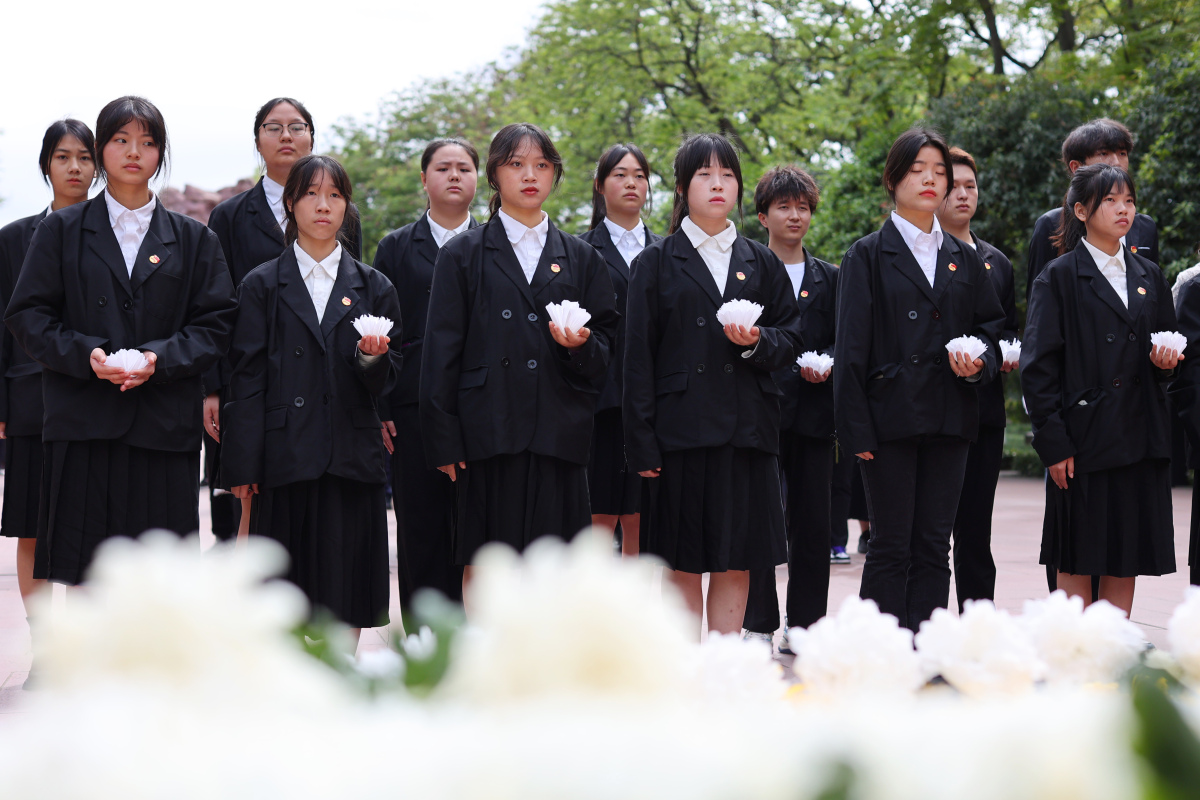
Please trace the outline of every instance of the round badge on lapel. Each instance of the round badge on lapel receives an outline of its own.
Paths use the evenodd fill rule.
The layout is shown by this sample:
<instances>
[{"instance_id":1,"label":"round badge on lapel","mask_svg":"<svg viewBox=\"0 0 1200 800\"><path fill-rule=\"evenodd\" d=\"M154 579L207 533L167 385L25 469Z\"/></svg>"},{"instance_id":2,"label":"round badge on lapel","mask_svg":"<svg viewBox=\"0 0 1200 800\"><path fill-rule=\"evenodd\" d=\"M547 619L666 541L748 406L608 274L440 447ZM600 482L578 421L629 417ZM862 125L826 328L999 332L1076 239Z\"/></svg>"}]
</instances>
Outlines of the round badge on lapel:
<instances>
[{"instance_id":1,"label":"round badge on lapel","mask_svg":"<svg viewBox=\"0 0 1200 800\"><path fill-rule=\"evenodd\" d=\"M1137 292L1141 295L1146 295L1147 293L1146 289L1143 287L1138 287Z\"/></svg>"},{"instance_id":2,"label":"round badge on lapel","mask_svg":"<svg viewBox=\"0 0 1200 800\"><path fill-rule=\"evenodd\" d=\"M957 268L956 264L952 263L950 263L948 269L952 272L956 271L958 269Z\"/></svg>"},{"instance_id":3,"label":"round badge on lapel","mask_svg":"<svg viewBox=\"0 0 1200 800\"><path fill-rule=\"evenodd\" d=\"M347 297L343 297L341 302L345 306L350 306L352 301Z\"/></svg>"},{"instance_id":4,"label":"round badge on lapel","mask_svg":"<svg viewBox=\"0 0 1200 800\"><path fill-rule=\"evenodd\" d=\"M1130 249L1132 253L1136 254L1138 250L1138 246L1130 246Z\"/></svg>"},{"instance_id":5,"label":"round badge on lapel","mask_svg":"<svg viewBox=\"0 0 1200 800\"><path fill-rule=\"evenodd\" d=\"M801 297L808 297L809 293L807 290L803 290L799 293Z\"/></svg>"},{"instance_id":6,"label":"round badge on lapel","mask_svg":"<svg viewBox=\"0 0 1200 800\"><path fill-rule=\"evenodd\" d=\"M740 271L736 273L737 280L743 281L747 278L746 277L744 273Z\"/></svg>"},{"instance_id":7,"label":"round badge on lapel","mask_svg":"<svg viewBox=\"0 0 1200 800\"><path fill-rule=\"evenodd\" d=\"M550 268L553 273L560 273L561 269L560 265L556 264L551 264Z\"/></svg>"},{"instance_id":8,"label":"round badge on lapel","mask_svg":"<svg viewBox=\"0 0 1200 800\"><path fill-rule=\"evenodd\" d=\"M150 263L154 264L158 264L160 262L160 258L156 255L151 255L149 258Z\"/></svg>"},{"instance_id":9,"label":"round badge on lapel","mask_svg":"<svg viewBox=\"0 0 1200 800\"><path fill-rule=\"evenodd\" d=\"M985 268L989 270L992 269L992 265L988 262L985 262Z\"/></svg>"}]
</instances>

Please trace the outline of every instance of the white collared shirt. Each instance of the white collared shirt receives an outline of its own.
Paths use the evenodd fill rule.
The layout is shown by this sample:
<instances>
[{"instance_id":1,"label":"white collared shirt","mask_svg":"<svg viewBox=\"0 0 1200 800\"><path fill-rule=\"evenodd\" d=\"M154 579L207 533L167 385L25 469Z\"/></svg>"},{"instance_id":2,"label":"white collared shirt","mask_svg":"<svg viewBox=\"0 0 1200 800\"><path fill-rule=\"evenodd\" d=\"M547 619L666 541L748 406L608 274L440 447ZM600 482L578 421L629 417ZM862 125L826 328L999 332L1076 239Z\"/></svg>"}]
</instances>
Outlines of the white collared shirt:
<instances>
[{"instance_id":1,"label":"white collared shirt","mask_svg":"<svg viewBox=\"0 0 1200 800\"><path fill-rule=\"evenodd\" d=\"M715 281L720 294L724 295L726 286L733 245L737 237L737 231L732 221L726 220L727 226L715 236L711 236L705 232L687 216L683 220L680 226L707 266Z\"/></svg>"},{"instance_id":2,"label":"white collared shirt","mask_svg":"<svg viewBox=\"0 0 1200 800\"><path fill-rule=\"evenodd\" d=\"M322 321L337 275L342 249L340 244L336 245L332 253L319 262L305 252L297 241L293 245L301 276L313 301L318 321Z\"/></svg>"},{"instance_id":3,"label":"white collared shirt","mask_svg":"<svg viewBox=\"0 0 1200 800\"><path fill-rule=\"evenodd\" d=\"M470 215L459 225L453 229L447 229L438 224L427 211L426 218L431 230L432 235L439 250L450 239L468 229L470 222Z\"/></svg>"},{"instance_id":4,"label":"white collared shirt","mask_svg":"<svg viewBox=\"0 0 1200 800\"><path fill-rule=\"evenodd\" d=\"M798 300L806 270L806 261L802 261L797 264L785 264L785 268L793 287L794 294Z\"/></svg>"},{"instance_id":5,"label":"white collared shirt","mask_svg":"<svg viewBox=\"0 0 1200 800\"><path fill-rule=\"evenodd\" d=\"M269 206L277 222L281 229L285 229L286 216L283 203L283 197L284 187L273 180L269 176L263 175L263 188Z\"/></svg>"},{"instance_id":6,"label":"white collared shirt","mask_svg":"<svg viewBox=\"0 0 1200 800\"><path fill-rule=\"evenodd\" d=\"M147 204L136 210L127 209L117 201L105 190L104 194L111 226L119 244L129 275L131 276L140 246L148 230L156 204L156 197L152 194Z\"/></svg>"},{"instance_id":7,"label":"white collared shirt","mask_svg":"<svg viewBox=\"0 0 1200 800\"><path fill-rule=\"evenodd\" d=\"M1128 309L1128 288L1123 245L1117 252L1116 256L1111 256L1098 249L1084 238L1083 241L1102 275L1107 279L1122 301Z\"/></svg>"},{"instance_id":8,"label":"white collared shirt","mask_svg":"<svg viewBox=\"0 0 1200 800\"><path fill-rule=\"evenodd\" d=\"M640 221L632 231L627 230L605 217L603 221L615 246L625 261L627 265L631 265L632 261L645 247L645 226Z\"/></svg>"},{"instance_id":9,"label":"white collared shirt","mask_svg":"<svg viewBox=\"0 0 1200 800\"><path fill-rule=\"evenodd\" d=\"M935 283L937 254L943 243L943 233L938 219L934 215L931 233L926 233L893 211L891 215L891 219L898 229L921 269L932 287Z\"/></svg>"},{"instance_id":10,"label":"white collared shirt","mask_svg":"<svg viewBox=\"0 0 1200 800\"><path fill-rule=\"evenodd\" d=\"M532 282L534 275L548 236L548 216L543 212L542 220L535 228L529 228L500 209L499 215L509 241L513 248L527 281Z\"/></svg>"}]
</instances>

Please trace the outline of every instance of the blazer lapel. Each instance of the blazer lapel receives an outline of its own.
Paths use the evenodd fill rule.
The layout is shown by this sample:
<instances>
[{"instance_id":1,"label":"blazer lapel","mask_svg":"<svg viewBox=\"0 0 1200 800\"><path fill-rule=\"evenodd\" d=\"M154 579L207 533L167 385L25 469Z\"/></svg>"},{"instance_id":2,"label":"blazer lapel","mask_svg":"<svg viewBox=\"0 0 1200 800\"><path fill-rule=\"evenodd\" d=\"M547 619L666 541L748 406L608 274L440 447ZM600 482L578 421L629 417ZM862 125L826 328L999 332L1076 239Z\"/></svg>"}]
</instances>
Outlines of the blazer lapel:
<instances>
[{"instance_id":1,"label":"blazer lapel","mask_svg":"<svg viewBox=\"0 0 1200 800\"><path fill-rule=\"evenodd\" d=\"M30 225L28 225L22 234L22 252L28 252L29 247L33 236L38 226L48 215L45 208L39 214L35 215Z\"/></svg>"},{"instance_id":2,"label":"blazer lapel","mask_svg":"<svg viewBox=\"0 0 1200 800\"><path fill-rule=\"evenodd\" d=\"M280 258L279 269L280 297L304 323L308 328L316 341L324 342L321 326L318 321L312 298L304 284L293 247L287 247ZM339 264L339 276L342 270Z\"/></svg>"},{"instance_id":3,"label":"blazer lapel","mask_svg":"<svg viewBox=\"0 0 1200 800\"><path fill-rule=\"evenodd\" d=\"M823 276L820 270L815 268L813 259L805 248L804 252L805 260L805 271L797 298L797 302L802 312L814 301L823 287Z\"/></svg>"},{"instance_id":4,"label":"blazer lapel","mask_svg":"<svg viewBox=\"0 0 1200 800\"><path fill-rule=\"evenodd\" d=\"M629 266L613 241L610 233L602 221L601 227L597 229L601 244L601 251L606 261L613 270L619 276L627 283L629 276Z\"/></svg>"},{"instance_id":5,"label":"blazer lapel","mask_svg":"<svg viewBox=\"0 0 1200 800\"><path fill-rule=\"evenodd\" d=\"M282 248L286 244L283 232L278 224L267 200L262 180L260 179L259 183L249 190L250 194L247 203L247 209L253 215L255 224L268 235L279 243Z\"/></svg>"},{"instance_id":6,"label":"blazer lapel","mask_svg":"<svg viewBox=\"0 0 1200 800\"><path fill-rule=\"evenodd\" d=\"M750 283L755 271L753 266L754 260L752 250L743 237L738 236L733 244L727 277L727 281L723 297L725 301L731 300L739 296L746 286Z\"/></svg>"},{"instance_id":7,"label":"blazer lapel","mask_svg":"<svg viewBox=\"0 0 1200 800\"><path fill-rule=\"evenodd\" d=\"M936 303L937 295L916 260L893 221L889 218L884 224L881 234L881 247L884 252L893 255L889 260L892 265L904 275L932 302ZM939 260L942 253L939 249ZM946 263L948 268L948 259Z\"/></svg>"},{"instance_id":8,"label":"blazer lapel","mask_svg":"<svg viewBox=\"0 0 1200 800\"><path fill-rule=\"evenodd\" d=\"M431 266L435 264L438 252L438 248L431 229L428 218L428 211L418 221L413 231L413 239L417 253L429 262Z\"/></svg>"},{"instance_id":9,"label":"blazer lapel","mask_svg":"<svg viewBox=\"0 0 1200 800\"><path fill-rule=\"evenodd\" d=\"M360 298L357 290L363 287L362 277L352 257L343 248L336 278L321 321L321 333L327 341L338 323L348 314L355 310Z\"/></svg>"},{"instance_id":10,"label":"blazer lapel","mask_svg":"<svg viewBox=\"0 0 1200 800\"><path fill-rule=\"evenodd\" d=\"M132 298L133 291L131 287L129 272L110 222L105 198L102 193L89 201L89 206L84 216L83 228L92 234L88 239L90 249L105 262L119 285L123 287L128 295Z\"/></svg>"},{"instance_id":11,"label":"blazer lapel","mask_svg":"<svg viewBox=\"0 0 1200 800\"><path fill-rule=\"evenodd\" d=\"M939 300L950 284L957 276L957 268L961 266L958 262L962 260L962 250L956 245L952 244L953 240L948 234L944 234L943 247L938 250L935 265L935 282L933 288L933 293ZM951 270L952 265L955 269Z\"/></svg>"},{"instance_id":12,"label":"blazer lapel","mask_svg":"<svg viewBox=\"0 0 1200 800\"><path fill-rule=\"evenodd\" d=\"M1139 288L1147 291L1150 283L1140 263L1132 256L1128 247L1126 245L1124 256L1126 267L1127 293L1128 299L1128 311L1131 320L1136 320L1146 304L1147 296L1139 292Z\"/></svg>"},{"instance_id":13,"label":"blazer lapel","mask_svg":"<svg viewBox=\"0 0 1200 800\"><path fill-rule=\"evenodd\" d=\"M1119 296L1108 280L1100 271L1085 244L1080 242L1075 251L1076 270L1080 278L1089 281L1092 289L1098 297L1124 319L1132 323L1133 317L1131 313L1132 303L1132 296L1137 293L1131 282L1127 279L1128 293L1130 297L1131 306L1127 307L1121 300Z\"/></svg>"},{"instance_id":14,"label":"blazer lapel","mask_svg":"<svg viewBox=\"0 0 1200 800\"><path fill-rule=\"evenodd\" d=\"M500 270L504 274L520 289L530 304L534 305L533 293L517 258L514 249L508 239L502 222L497 216L493 216L487 224L487 230L485 236L485 248L492 252L493 260Z\"/></svg>"},{"instance_id":15,"label":"blazer lapel","mask_svg":"<svg viewBox=\"0 0 1200 800\"><path fill-rule=\"evenodd\" d=\"M711 273L703 259L682 230L678 230L672 237L672 252L675 257L683 262L681 270L700 286L717 308L722 305L722 296Z\"/></svg>"},{"instance_id":16,"label":"blazer lapel","mask_svg":"<svg viewBox=\"0 0 1200 800\"><path fill-rule=\"evenodd\" d=\"M155 208L147 233L143 240L136 257L130 281L132 290L136 292L155 271L171 257L172 252L168 245L175 243L176 238L168 216L168 212L159 202Z\"/></svg>"},{"instance_id":17,"label":"blazer lapel","mask_svg":"<svg viewBox=\"0 0 1200 800\"><path fill-rule=\"evenodd\" d=\"M534 297L540 294L549 284L557 279L570 265L566 263L566 250L562 239L562 235L553 224L549 222L546 243L541 255L530 286ZM558 266L558 271L552 268Z\"/></svg>"}]
</instances>

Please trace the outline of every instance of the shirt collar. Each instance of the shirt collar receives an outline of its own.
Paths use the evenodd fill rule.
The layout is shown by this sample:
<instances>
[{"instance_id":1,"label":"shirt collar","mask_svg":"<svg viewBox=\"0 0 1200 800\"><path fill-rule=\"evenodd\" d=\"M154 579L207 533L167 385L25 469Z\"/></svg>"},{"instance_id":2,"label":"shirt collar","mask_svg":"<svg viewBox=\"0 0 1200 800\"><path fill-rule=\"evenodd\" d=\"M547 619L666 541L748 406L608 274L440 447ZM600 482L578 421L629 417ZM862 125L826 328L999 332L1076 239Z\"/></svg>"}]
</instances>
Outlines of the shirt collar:
<instances>
[{"instance_id":1,"label":"shirt collar","mask_svg":"<svg viewBox=\"0 0 1200 800\"><path fill-rule=\"evenodd\" d=\"M426 218L436 242L440 247L451 238L467 230L470 222L470 215L459 225L453 229L447 229L437 223L427 211Z\"/></svg>"},{"instance_id":2,"label":"shirt collar","mask_svg":"<svg viewBox=\"0 0 1200 800\"><path fill-rule=\"evenodd\" d=\"M148 229L151 220L156 206L156 199L152 192L150 201L139 209L128 209L117 201L105 190L104 195L109 215L110 225L115 227L124 214L133 214L139 231L144 231Z\"/></svg>"},{"instance_id":3,"label":"shirt collar","mask_svg":"<svg viewBox=\"0 0 1200 800\"><path fill-rule=\"evenodd\" d=\"M736 228L731 220L726 220L727 224L725 228L715 236L711 236L705 232L686 215L680 226L694 247L698 250L704 244L711 239L722 252L728 252L732 247L737 237Z\"/></svg>"},{"instance_id":4,"label":"shirt collar","mask_svg":"<svg viewBox=\"0 0 1200 800\"><path fill-rule=\"evenodd\" d=\"M916 226L902 217L897 212L891 211L891 218L911 251L915 248L918 235L927 235ZM936 250L941 250L943 241L943 231L935 214L933 221L931 233L933 238Z\"/></svg>"},{"instance_id":5,"label":"shirt collar","mask_svg":"<svg viewBox=\"0 0 1200 800\"><path fill-rule=\"evenodd\" d=\"M531 229L509 215L501 208L498 214L510 243L514 245L521 241L529 231L533 231L537 236L540 244L544 247L548 234L548 216L543 210L541 223Z\"/></svg>"},{"instance_id":6,"label":"shirt collar","mask_svg":"<svg viewBox=\"0 0 1200 800\"><path fill-rule=\"evenodd\" d=\"M1116 255L1112 256L1100 250L1094 246L1084 238L1082 240L1095 262L1098 269L1102 271L1108 265L1110 260L1114 259L1118 261L1119 266L1122 273L1126 273L1126 266L1124 258L1124 247L1119 248Z\"/></svg>"},{"instance_id":7,"label":"shirt collar","mask_svg":"<svg viewBox=\"0 0 1200 800\"><path fill-rule=\"evenodd\" d=\"M342 251L340 243L336 245L333 251L322 261L318 262L302 249L298 241L292 245L296 256L300 272L303 280L307 281L319 263L330 278L336 280Z\"/></svg>"},{"instance_id":8,"label":"shirt collar","mask_svg":"<svg viewBox=\"0 0 1200 800\"><path fill-rule=\"evenodd\" d=\"M629 231L605 217L603 221L610 235L614 242L618 242L627 234L632 234L640 246L645 247L645 225L639 221L638 225L631 231Z\"/></svg>"},{"instance_id":9,"label":"shirt collar","mask_svg":"<svg viewBox=\"0 0 1200 800\"><path fill-rule=\"evenodd\" d=\"M262 179L263 187L268 202L273 206L279 206L282 202L284 187L273 180L265 174Z\"/></svg>"}]
</instances>

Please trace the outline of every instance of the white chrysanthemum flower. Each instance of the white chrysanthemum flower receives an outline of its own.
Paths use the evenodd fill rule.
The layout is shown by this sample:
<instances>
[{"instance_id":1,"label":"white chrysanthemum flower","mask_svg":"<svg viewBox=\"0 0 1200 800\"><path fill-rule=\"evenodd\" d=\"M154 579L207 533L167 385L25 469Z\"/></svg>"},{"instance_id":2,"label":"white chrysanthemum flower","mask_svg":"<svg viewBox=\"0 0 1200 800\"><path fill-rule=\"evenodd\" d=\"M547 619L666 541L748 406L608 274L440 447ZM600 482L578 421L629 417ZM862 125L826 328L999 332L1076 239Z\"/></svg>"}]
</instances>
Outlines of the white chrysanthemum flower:
<instances>
[{"instance_id":1,"label":"white chrysanthemum flower","mask_svg":"<svg viewBox=\"0 0 1200 800\"><path fill-rule=\"evenodd\" d=\"M1030 636L1043 662L1047 665L1046 680L1051 683L1084 683L1116 681L1135 665L1145 645L1140 629L1126 618L1123 612L1106 601L1096 602L1084 609L1082 598L1069 597L1061 590L1057 590L1046 599L1026 602L1020 622Z\"/></svg>"},{"instance_id":2,"label":"white chrysanthemum flower","mask_svg":"<svg viewBox=\"0 0 1200 800\"><path fill-rule=\"evenodd\" d=\"M807 629L794 628L789 631L789 641L798 656L793 665L797 675L809 690L828 694L913 692L924 683L920 662L914 650L912 632L900 627L894 616L881 613L873 601L849 595L843 602L836 616L826 616Z\"/></svg>"},{"instance_id":3,"label":"white chrysanthemum flower","mask_svg":"<svg viewBox=\"0 0 1200 800\"><path fill-rule=\"evenodd\" d=\"M940 675L955 688L966 694L977 696L995 693L1016 693L1029 690L1043 675L1046 669L1028 635L1008 613L998 609L989 601L975 601L967 600L962 616L956 616L947 609L936 609L929 621L923 622L915 639L918 654L929 678Z\"/></svg>"},{"instance_id":4,"label":"white chrysanthemum flower","mask_svg":"<svg viewBox=\"0 0 1200 800\"><path fill-rule=\"evenodd\" d=\"M1177 606L1168 623L1167 636L1170 652L1187 682L1195 686L1200 685L1200 588L1192 586L1187 589L1184 602Z\"/></svg>"},{"instance_id":5,"label":"white chrysanthemum flower","mask_svg":"<svg viewBox=\"0 0 1200 800\"><path fill-rule=\"evenodd\" d=\"M652 696L677 690L688 650L687 631L695 624L670 586L664 584L661 594L652 587L653 568L645 559L632 562L612 557L610 532L595 530L581 532L569 546L551 537L532 543L522 558L503 545L488 546L479 552L467 592L471 626L456 639L451 669L445 682L451 694L486 700L505 700L556 693L628 693Z\"/></svg>"},{"instance_id":6,"label":"white chrysanthemum flower","mask_svg":"<svg viewBox=\"0 0 1200 800\"><path fill-rule=\"evenodd\" d=\"M771 645L760 640L744 640L736 633L724 634L710 632L704 644L693 650L689 670L693 684L706 699L723 702L766 702L779 700L788 688L783 679L783 667L774 660Z\"/></svg>"},{"instance_id":7,"label":"white chrysanthemum flower","mask_svg":"<svg viewBox=\"0 0 1200 800\"><path fill-rule=\"evenodd\" d=\"M402 641L402 646L407 657L419 661L423 661L432 657L437 651L438 642L436 634L427 626L421 626L417 633L406 636Z\"/></svg>"}]
</instances>

